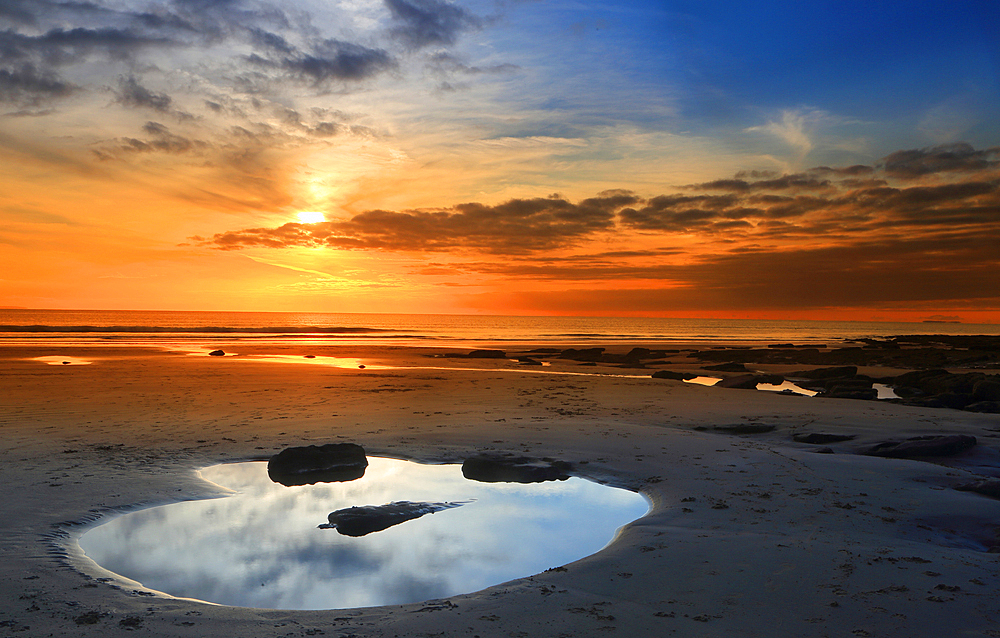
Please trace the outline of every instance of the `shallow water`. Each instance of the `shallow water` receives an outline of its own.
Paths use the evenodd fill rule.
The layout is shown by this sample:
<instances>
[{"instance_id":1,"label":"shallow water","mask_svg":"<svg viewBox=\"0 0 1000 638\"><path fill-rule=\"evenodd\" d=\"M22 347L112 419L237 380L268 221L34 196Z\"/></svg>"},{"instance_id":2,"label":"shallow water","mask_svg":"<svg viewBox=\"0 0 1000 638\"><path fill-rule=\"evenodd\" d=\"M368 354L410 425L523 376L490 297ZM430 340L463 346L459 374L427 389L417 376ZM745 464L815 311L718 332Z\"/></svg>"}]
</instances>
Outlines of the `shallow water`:
<instances>
[{"instance_id":1,"label":"shallow water","mask_svg":"<svg viewBox=\"0 0 1000 638\"><path fill-rule=\"evenodd\" d=\"M648 503L642 495L576 478L532 484L485 483L464 479L459 465L425 465L399 460L370 457L364 478L348 482L286 488L268 479L265 462L235 463L203 469L202 478L237 491L233 497L170 504L120 516L83 534L79 543L87 555L105 568L167 594L235 606L287 609L332 609L410 603L467 593L560 566L597 552L613 539L618 528L648 512ZM474 501L356 538L318 527L336 509L401 501Z\"/></svg>"}]
</instances>

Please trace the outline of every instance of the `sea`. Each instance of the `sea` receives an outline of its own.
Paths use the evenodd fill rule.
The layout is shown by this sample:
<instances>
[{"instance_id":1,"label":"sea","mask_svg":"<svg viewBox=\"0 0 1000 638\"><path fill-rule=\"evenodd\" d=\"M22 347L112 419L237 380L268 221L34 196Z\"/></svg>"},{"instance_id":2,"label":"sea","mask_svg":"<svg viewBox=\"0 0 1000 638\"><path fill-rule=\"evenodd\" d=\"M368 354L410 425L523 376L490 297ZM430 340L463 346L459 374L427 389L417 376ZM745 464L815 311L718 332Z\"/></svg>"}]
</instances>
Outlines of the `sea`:
<instances>
[{"instance_id":1,"label":"sea","mask_svg":"<svg viewBox=\"0 0 1000 638\"><path fill-rule=\"evenodd\" d=\"M129 311L0 309L0 345L173 345L253 342L271 344L300 343L342 345L450 346L462 347L501 346L514 344L611 346L618 344L668 345L687 344L710 345L716 343L755 345L778 343L837 346L851 340L899 335L1000 335L1000 324L918 323L770 320L475 315L184 311Z\"/></svg>"}]
</instances>

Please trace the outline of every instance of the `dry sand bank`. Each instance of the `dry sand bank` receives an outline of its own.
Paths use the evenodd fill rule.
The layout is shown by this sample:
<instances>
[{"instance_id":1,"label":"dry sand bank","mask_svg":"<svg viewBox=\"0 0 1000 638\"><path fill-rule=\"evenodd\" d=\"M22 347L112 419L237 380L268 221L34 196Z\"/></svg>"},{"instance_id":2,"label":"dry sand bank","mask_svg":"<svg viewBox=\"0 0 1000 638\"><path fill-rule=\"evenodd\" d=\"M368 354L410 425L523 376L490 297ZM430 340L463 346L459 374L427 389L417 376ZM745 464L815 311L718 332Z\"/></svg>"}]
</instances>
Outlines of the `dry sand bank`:
<instances>
[{"instance_id":1,"label":"dry sand bank","mask_svg":"<svg viewBox=\"0 0 1000 638\"><path fill-rule=\"evenodd\" d=\"M352 369L173 354L143 349L4 348L0 350L0 460L5 471L0 632L34 636L114 636L133 631L152 636L615 636L1000 636L999 555L985 550L999 544L1000 501L950 488L975 476L1000 474L1000 416L859 401L809 398L703 387L646 377L572 376L505 371L503 361L427 359L429 352L400 348L290 348L284 353L360 357L371 363L433 365L448 369ZM213 488L195 478L194 469L219 462L268 457L286 446L342 441L360 442L370 454L436 462L459 461L483 449L570 460L580 475L641 491L654 503L650 514L627 527L607 550L560 569L435 603L340 611L296 612L222 607L158 595L106 572L80 555L73 540L88 520L126 508L210 495ZM980 445L944 465L860 456L852 453L884 439L933 433L970 433ZM855 440L831 445L836 454L816 454L817 446L793 443L791 435L802 430L856 434ZM732 436L694 429L749 421L775 424L778 429L761 435ZM57 354L92 358L91 366L52 366L22 358ZM579 368L567 362L563 370L643 375L616 368Z\"/></svg>"}]
</instances>

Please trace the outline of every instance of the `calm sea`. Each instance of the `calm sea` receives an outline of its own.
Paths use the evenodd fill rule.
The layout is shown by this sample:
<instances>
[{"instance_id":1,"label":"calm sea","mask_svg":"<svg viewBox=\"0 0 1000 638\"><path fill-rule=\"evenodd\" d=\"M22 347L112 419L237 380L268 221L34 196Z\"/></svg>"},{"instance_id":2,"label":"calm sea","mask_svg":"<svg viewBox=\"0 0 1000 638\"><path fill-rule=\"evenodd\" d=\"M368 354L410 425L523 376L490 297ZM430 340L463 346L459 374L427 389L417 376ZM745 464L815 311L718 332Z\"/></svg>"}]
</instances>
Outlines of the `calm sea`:
<instances>
[{"instance_id":1,"label":"calm sea","mask_svg":"<svg viewBox=\"0 0 1000 638\"><path fill-rule=\"evenodd\" d=\"M0 309L0 344L36 343L57 345L110 343L124 344L228 343L246 341L274 343L289 342L415 345L470 345L528 343L561 345L633 343L656 344L699 343L735 343L754 344L784 342L836 345L846 339L917 334L1000 334L1000 325L978 324L849 322L580 317L523 317L513 316L247 312L111 311Z\"/></svg>"}]
</instances>

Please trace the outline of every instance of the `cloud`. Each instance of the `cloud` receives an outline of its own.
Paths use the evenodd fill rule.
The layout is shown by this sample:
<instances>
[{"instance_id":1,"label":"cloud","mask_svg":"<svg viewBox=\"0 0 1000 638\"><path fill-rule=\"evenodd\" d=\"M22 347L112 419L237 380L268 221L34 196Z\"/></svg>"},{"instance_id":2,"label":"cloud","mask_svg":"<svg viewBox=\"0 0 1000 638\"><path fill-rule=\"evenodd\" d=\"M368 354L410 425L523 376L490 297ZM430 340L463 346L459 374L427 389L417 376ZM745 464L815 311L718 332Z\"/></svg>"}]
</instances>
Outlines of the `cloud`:
<instances>
[{"instance_id":1,"label":"cloud","mask_svg":"<svg viewBox=\"0 0 1000 638\"><path fill-rule=\"evenodd\" d=\"M881 167L888 176L904 178L917 178L932 174L981 171L1000 167L1000 146L978 151L966 143L956 143L917 150L898 151L884 158Z\"/></svg>"},{"instance_id":2,"label":"cloud","mask_svg":"<svg viewBox=\"0 0 1000 638\"><path fill-rule=\"evenodd\" d=\"M19 66L10 68L0 68L0 102L24 106L36 106L54 99L66 97L77 91L78 87L66 81L51 71L38 70L30 63L25 63Z\"/></svg>"},{"instance_id":3,"label":"cloud","mask_svg":"<svg viewBox=\"0 0 1000 638\"><path fill-rule=\"evenodd\" d=\"M204 246L226 250L254 247L281 249L300 246L360 250L412 251L450 254L451 263L424 264L413 272L423 276L470 275L507 283L500 287L513 308L587 313L599 307L632 311L830 308L839 307L921 307L935 304L979 308L1000 308L1000 173L992 152L962 148L896 152L875 166L820 167L783 176L763 173L690 185L675 193L646 198L626 190L607 191L575 203L559 197L516 199L496 205L469 203L435 210L367 211L346 220L225 232L195 240ZM544 282L549 289L545 294L511 293L523 282ZM913 181L934 174L937 181ZM605 245L624 249L594 251ZM551 292L561 282L566 292Z\"/></svg>"},{"instance_id":4,"label":"cloud","mask_svg":"<svg viewBox=\"0 0 1000 638\"><path fill-rule=\"evenodd\" d=\"M481 28L482 21L459 6L443 0L383 0L397 25L390 32L410 49L418 49L430 46L454 45L459 34L464 31Z\"/></svg>"},{"instance_id":5,"label":"cloud","mask_svg":"<svg viewBox=\"0 0 1000 638\"><path fill-rule=\"evenodd\" d=\"M192 115L174 108L172 98L166 94L153 91L140 84L138 79L131 75L126 77L118 77L118 87L115 102L129 108L136 108L147 109L174 116L180 119L192 119Z\"/></svg>"},{"instance_id":6,"label":"cloud","mask_svg":"<svg viewBox=\"0 0 1000 638\"><path fill-rule=\"evenodd\" d=\"M288 223L277 228L256 228L217 234L210 239L192 238L206 245L227 250L256 246L279 248L298 246L415 251L438 251L470 249L494 254L523 254L568 246L580 239L612 228L615 210L631 199L629 195L615 193L574 204L561 198L515 199L493 206L476 203L459 204L449 209L429 211L395 211L373 210L359 214L348 220L309 224Z\"/></svg>"}]
</instances>

